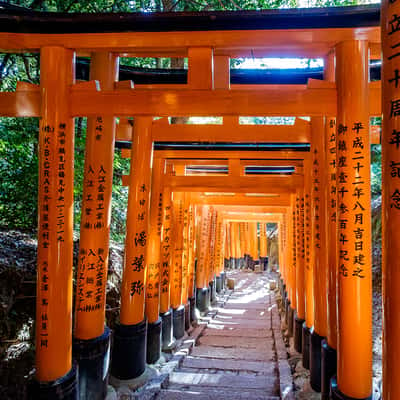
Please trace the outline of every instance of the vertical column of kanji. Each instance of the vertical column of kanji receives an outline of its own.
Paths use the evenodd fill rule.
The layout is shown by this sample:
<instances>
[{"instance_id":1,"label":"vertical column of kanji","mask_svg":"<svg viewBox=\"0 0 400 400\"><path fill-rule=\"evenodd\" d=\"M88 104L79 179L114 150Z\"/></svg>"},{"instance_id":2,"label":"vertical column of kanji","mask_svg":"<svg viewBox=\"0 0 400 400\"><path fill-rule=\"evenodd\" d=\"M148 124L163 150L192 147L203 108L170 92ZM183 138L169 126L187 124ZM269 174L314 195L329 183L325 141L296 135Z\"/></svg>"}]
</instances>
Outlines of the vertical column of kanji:
<instances>
[{"instance_id":1,"label":"vertical column of kanji","mask_svg":"<svg viewBox=\"0 0 400 400\"><path fill-rule=\"evenodd\" d=\"M195 266L196 262L195 255L196 249L195 247L196 243L195 238L196 228L195 205L190 203L189 208L189 243L188 276L188 289L187 294L189 302L190 310L190 316L189 320L192 325L196 320L196 311L195 313L196 305L196 300L194 284L195 278Z\"/></svg>"},{"instance_id":2,"label":"vertical column of kanji","mask_svg":"<svg viewBox=\"0 0 400 400\"><path fill-rule=\"evenodd\" d=\"M311 329L314 323L314 294L313 276L314 254L314 239L312 233L311 207L312 199L312 161L308 158L304 160L304 179L305 191L304 200L305 198L304 207L305 243L305 321L303 325L302 342L302 363L305 368L309 369L310 359L310 341Z\"/></svg>"},{"instance_id":3,"label":"vertical column of kanji","mask_svg":"<svg viewBox=\"0 0 400 400\"><path fill-rule=\"evenodd\" d=\"M147 251L151 174L152 144L151 131L152 117L137 117L134 121L134 128L131 155L131 162L129 178L129 188L123 274L121 292L121 301L120 322L115 329L111 371L112 379L117 380L127 380L135 378L144 372L146 364L146 342L147 322L144 315L147 261Z\"/></svg>"},{"instance_id":4,"label":"vertical column of kanji","mask_svg":"<svg viewBox=\"0 0 400 400\"><path fill-rule=\"evenodd\" d=\"M334 399L346 397L361 399L370 398L372 387L372 291L371 264L371 217L370 194L370 155L369 122L368 43L363 41L347 41L338 44L336 48L337 118L337 152L338 234L339 238L338 249L339 253L338 258L339 269L338 288L339 305L338 310L338 364L337 383L332 379L332 391Z\"/></svg>"},{"instance_id":5,"label":"vertical column of kanji","mask_svg":"<svg viewBox=\"0 0 400 400\"><path fill-rule=\"evenodd\" d=\"M196 306L201 313L207 311L208 282L206 278L206 273L205 264L207 256L208 237L209 221L209 206L203 205L201 208L201 217L199 227L199 237L197 249L196 283Z\"/></svg>"},{"instance_id":6,"label":"vertical column of kanji","mask_svg":"<svg viewBox=\"0 0 400 400\"><path fill-rule=\"evenodd\" d=\"M383 275L383 377L383 391L382 395L384 399L393 399L400 398L400 388L397 370L398 366L400 319L399 305L400 301L400 264L399 260L400 248L399 234L400 208L400 74L400 55L398 51L400 40L400 3L396 0L384 0L382 4L381 16L383 53L382 66L382 110L383 114L382 135L382 175L383 201L382 224L383 228L382 245Z\"/></svg>"},{"instance_id":7,"label":"vertical column of kanji","mask_svg":"<svg viewBox=\"0 0 400 400\"><path fill-rule=\"evenodd\" d=\"M184 192L173 192L173 213L172 211L173 218L174 231L173 249L171 269L171 304L173 315L173 334L176 340L182 338L185 332L184 311L184 307L182 304L182 273L183 251L184 209Z\"/></svg>"},{"instance_id":8,"label":"vertical column of kanji","mask_svg":"<svg viewBox=\"0 0 400 400\"><path fill-rule=\"evenodd\" d=\"M164 167L165 160L158 158L154 158L152 170L149 228L147 244L147 264L146 285L145 314L148 322L147 329L147 352L146 359L148 364L153 364L160 358L161 352L161 327L162 321L159 315L160 279L161 241L162 218L163 206L163 190L161 181ZM138 272L142 267L143 257L135 260L134 265Z\"/></svg>"},{"instance_id":9,"label":"vertical column of kanji","mask_svg":"<svg viewBox=\"0 0 400 400\"><path fill-rule=\"evenodd\" d=\"M245 222L244 225L244 230L245 254L245 267L248 268L250 267L251 263L251 244L250 227L248 222Z\"/></svg>"},{"instance_id":10,"label":"vertical column of kanji","mask_svg":"<svg viewBox=\"0 0 400 400\"><path fill-rule=\"evenodd\" d=\"M173 230L172 219L172 194L169 186L165 185L163 189L163 209L162 226L161 249L161 267L160 290L160 314L162 321L162 331L161 335L162 339L162 349L167 350L174 346L172 311L170 307L170 296L172 251L172 234ZM170 165L167 165L166 172L164 176L165 181L172 173L172 169Z\"/></svg>"},{"instance_id":11,"label":"vertical column of kanji","mask_svg":"<svg viewBox=\"0 0 400 400\"><path fill-rule=\"evenodd\" d=\"M78 360L81 397L90 396L96 398L103 398L107 392L110 345L110 330L105 325L105 303L109 250L109 237L111 214L111 203L113 172L114 148L116 126L115 116L88 117L87 126L81 220L78 263L77 268L77 291L75 303L74 357ZM118 78L118 57L108 52L92 53L90 71L90 80L99 80L102 90L113 90L115 82Z\"/></svg>"},{"instance_id":12,"label":"vertical column of kanji","mask_svg":"<svg viewBox=\"0 0 400 400\"><path fill-rule=\"evenodd\" d=\"M217 261L216 290L218 294L223 290L224 276L224 255L223 257L224 249L224 231L223 216L219 212L217 222L217 242L218 248Z\"/></svg>"},{"instance_id":13,"label":"vertical column of kanji","mask_svg":"<svg viewBox=\"0 0 400 400\"><path fill-rule=\"evenodd\" d=\"M239 225L239 232L240 250L241 250L240 255L240 262L241 266L243 266L245 262L245 224L244 222L240 222Z\"/></svg>"},{"instance_id":14,"label":"vertical column of kanji","mask_svg":"<svg viewBox=\"0 0 400 400\"><path fill-rule=\"evenodd\" d=\"M189 216L190 198L190 194L188 191L184 196L183 226L183 245L182 268L182 304L184 305L185 321L185 330L188 330L190 327L190 305L188 301L189 260Z\"/></svg>"},{"instance_id":15,"label":"vertical column of kanji","mask_svg":"<svg viewBox=\"0 0 400 400\"><path fill-rule=\"evenodd\" d=\"M216 238L216 211L217 210L213 209L211 215L211 222L209 236L209 252L208 250L209 257L207 265L208 269L208 274L207 272L208 280L208 285L210 293L210 303L214 303L216 299L215 294L216 294L215 287L215 260Z\"/></svg>"},{"instance_id":16,"label":"vertical column of kanji","mask_svg":"<svg viewBox=\"0 0 400 400\"><path fill-rule=\"evenodd\" d=\"M327 334L327 292L328 270L327 266L328 262L327 243L327 188L325 132L325 119L322 117L315 117L311 119L312 143L311 147L312 157L312 197L311 201L312 207L312 232L314 240L314 244L313 248L314 254L313 279L314 289L314 324L311 330L310 345L310 384L315 391L321 392L321 344L323 339Z\"/></svg>"},{"instance_id":17,"label":"vertical column of kanji","mask_svg":"<svg viewBox=\"0 0 400 400\"><path fill-rule=\"evenodd\" d=\"M260 257L260 266L262 270L266 270L267 254L267 250L266 231L266 227L264 223L260 223L259 226L259 233L260 231L259 237Z\"/></svg>"},{"instance_id":18,"label":"vertical column of kanji","mask_svg":"<svg viewBox=\"0 0 400 400\"><path fill-rule=\"evenodd\" d=\"M304 265L305 261L304 238L304 188L302 188L297 190L296 197L296 226L297 230L296 235L296 252L297 256L296 271L296 301L297 305L294 323L294 347L298 353L302 353L302 329L305 318L305 270Z\"/></svg>"},{"instance_id":19,"label":"vertical column of kanji","mask_svg":"<svg viewBox=\"0 0 400 400\"><path fill-rule=\"evenodd\" d=\"M336 291L337 281L337 236L336 213L337 198L336 183L336 119L333 117L328 117L326 123L326 164L328 191L328 200L327 204L328 212L328 237L327 241L328 257L328 315L327 338L322 341L321 369L322 379L322 384L321 391L323 396L328 397L330 389L330 380L336 373L337 356L336 352L337 344L337 315L336 311L337 303Z\"/></svg>"},{"instance_id":20,"label":"vertical column of kanji","mask_svg":"<svg viewBox=\"0 0 400 400\"><path fill-rule=\"evenodd\" d=\"M74 79L74 52L60 47L43 47L41 51L41 116L39 134L39 175L38 198L38 248L37 271L36 332L36 380L32 388L32 398L55 399L63 398L70 389L73 398L78 395L76 370L72 366L72 274L73 252L73 173L74 151L74 122L69 113L69 89Z\"/></svg>"},{"instance_id":21,"label":"vertical column of kanji","mask_svg":"<svg viewBox=\"0 0 400 400\"><path fill-rule=\"evenodd\" d=\"M291 247L292 249L291 256L292 254L290 278L291 284L291 290L290 303L287 310L287 316L288 332L289 336L293 336L294 330L294 316L297 305L296 290L297 284L296 280L297 276L298 260L297 248L296 244L297 240L297 234L296 211L296 194L291 194L291 212L290 216L291 234Z\"/></svg>"}]
</instances>

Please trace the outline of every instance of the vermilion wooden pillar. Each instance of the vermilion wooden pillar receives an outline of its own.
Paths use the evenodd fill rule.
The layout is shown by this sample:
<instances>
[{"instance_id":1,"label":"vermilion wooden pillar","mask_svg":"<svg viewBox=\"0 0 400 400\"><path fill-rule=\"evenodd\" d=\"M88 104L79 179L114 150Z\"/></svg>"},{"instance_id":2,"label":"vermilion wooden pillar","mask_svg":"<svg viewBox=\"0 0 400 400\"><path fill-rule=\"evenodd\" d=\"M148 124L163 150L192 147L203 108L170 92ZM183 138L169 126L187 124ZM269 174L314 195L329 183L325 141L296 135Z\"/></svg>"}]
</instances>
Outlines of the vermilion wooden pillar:
<instances>
[{"instance_id":1,"label":"vermilion wooden pillar","mask_svg":"<svg viewBox=\"0 0 400 400\"><path fill-rule=\"evenodd\" d=\"M382 135L382 223L383 227L382 246L383 278L383 399L390 400L400 398L400 389L398 369L399 353L400 315L399 311L400 299L400 262L399 258L400 250L399 232L400 210L400 150L400 114L397 110L400 96L399 78L400 64L397 47L400 35L397 22L400 14L400 4L395 1L383 0L382 5L381 16L383 53L382 62L382 110L383 114Z\"/></svg>"},{"instance_id":2,"label":"vermilion wooden pillar","mask_svg":"<svg viewBox=\"0 0 400 400\"><path fill-rule=\"evenodd\" d=\"M294 326L294 347L300 354L302 351L302 334L303 324L305 320L305 270L304 266L305 260L304 237L304 189L298 189L296 196L296 229L297 227L296 236L296 255L297 253L296 262L296 302L297 306L295 315Z\"/></svg>"},{"instance_id":3,"label":"vermilion wooden pillar","mask_svg":"<svg viewBox=\"0 0 400 400\"><path fill-rule=\"evenodd\" d=\"M105 325L105 304L109 249L109 241L111 214L111 204L115 134L116 130L116 121L114 117L99 116L88 118L87 125L84 174L78 263L77 270L77 284L75 304L74 357L78 360L81 398L104 398L107 392L110 345L110 331ZM113 90L118 77L118 57L108 52L92 53L90 69L90 80L99 80L102 90Z\"/></svg>"},{"instance_id":4,"label":"vermilion wooden pillar","mask_svg":"<svg viewBox=\"0 0 400 400\"><path fill-rule=\"evenodd\" d=\"M327 235L327 177L326 170L325 121L324 117L315 117L311 119L312 141L311 151L312 155L312 225L314 261L313 270L313 282L314 288L313 292L314 304L314 323L311 330L310 347L310 381L312 388L316 391L321 391L321 348L322 340L327 336L327 292L328 270Z\"/></svg>"},{"instance_id":5,"label":"vermilion wooden pillar","mask_svg":"<svg viewBox=\"0 0 400 400\"><path fill-rule=\"evenodd\" d=\"M332 382L333 399L341 399L345 396L350 399L366 399L371 395L372 389L372 289L371 266L371 211L369 113L368 60L368 43L363 41L345 41L336 46L336 56L337 114L337 151L338 235L339 266L338 295L339 304L338 311L338 361L337 384Z\"/></svg>"},{"instance_id":6,"label":"vermilion wooden pillar","mask_svg":"<svg viewBox=\"0 0 400 400\"><path fill-rule=\"evenodd\" d=\"M196 228L195 206L192 204L190 204L189 209L189 234L188 238L189 242L188 277L188 290L187 294L190 306L190 323L193 324L197 320L196 313L196 304L195 287L194 285L196 257L195 256L196 252L196 248L195 246L196 242L195 238Z\"/></svg>"},{"instance_id":7,"label":"vermilion wooden pillar","mask_svg":"<svg viewBox=\"0 0 400 400\"><path fill-rule=\"evenodd\" d=\"M302 363L305 368L309 369L310 365L310 341L311 329L314 323L314 276L313 272L314 264L314 238L312 234L312 215L311 211L312 197L312 163L310 159L306 159L304 162L304 172L305 170L304 185L305 190L304 199L305 199L304 206L305 245L305 258L304 262L305 280L305 321L303 325L302 344Z\"/></svg>"},{"instance_id":8,"label":"vermilion wooden pillar","mask_svg":"<svg viewBox=\"0 0 400 400\"><path fill-rule=\"evenodd\" d=\"M129 179L129 188L124 263L121 293L121 300L120 323L115 329L111 373L114 380L129 380L137 377L144 372L146 364L146 339L147 323L144 313L145 299L146 273L148 262L147 258L148 228L151 179L152 141L151 135L152 117L135 117L131 156L131 165Z\"/></svg>"},{"instance_id":9,"label":"vermilion wooden pillar","mask_svg":"<svg viewBox=\"0 0 400 400\"><path fill-rule=\"evenodd\" d=\"M161 335L162 321L159 315L160 307L160 274L161 270L160 266L161 256L161 237L163 210L163 195L162 178L164 171L164 160L156 157L153 161L152 172L150 208L149 231L148 237L147 254L148 265L147 269L146 282L145 314L148 322L147 331L147 354L146 359L148 364L153 364L161 357Z\"/></svg>"},{"instance_id":10,"label":"vermilion wooden pillar","mask_svg":"<svg viewBox=\"0 0 400 400\"><path fill-rule=\"evenodd\" d=\"M76 369L72 365L72 275L73 253L73 204L74 122L69 113L68 95L70 86L74 80L74 52L60 47L42 47L41 52L41 79L40 83L41 99L41 117L39 129L39 176L38 199L38 242L36 320L36 382L32 388L31 398L60 399L66 395L66 390L69 386L73 396L78 396Z\"/></svg>"},{"instance_id":11,"label":"vermilion wooden pillar","mask_svg":"<svg viewBox=\"0 0 400 400\"><path fill-rule=\"evenodd\" d=\"M196 283L196 305L200 312L205 312L207 309L207 296L209 295L208 290L208 284L206 276L206 271L205 264L207 260L208 234L209 231L210 217L209 211L210 207L206 205L201 207L201 215L199 227L199 231L197 249Z\"/></svg>"},{"instance_id":12,"label":"vermilion wooden pillar","mask_svg":"<svg viewBox=\"0 0 400 400\"><path fill-rule=\"evenodd\" d=\"M162 225L161 248L161 265L160 288L160 314L162 321L162 349L167 350L174 346L174 341L172 327L173 327L172 310L170 306L171 267L173 248L172 249L173 237L172 210L172 194L169 186L164 186L163 191L163 212ZM166 168L165 180L172 175L172 169L171 165L167 165Z\"/></svg>"},{"instance_id":13,"label":"vermilion wooden pillar","mask_svg":"<svg viewBox=\"0 0 400 400\"><path fill-rule=\"evenodd\" d=\"M173 312L173 333L176 340L184 336L184 307L182 303L182 293L183 251L184 210L184 192L173 192L173 222L174 226L173 231L174 235L171 275L171 304Z\"/></svg>"},{"instance_id":14,"label":"vermilion wooden pillar","mask_svg":"<svg viewBox=\"0 0 400 400\"><path fill-rule=\"evenodd\" d=\"M289 295L290 303L287 309L287 318L288 330L289 336L293 336L294 330L294 316L297 306L296 289L297 285L296 278L297 273L296 272L298 265L298 257L296 245L297 234L296 213L296 195L291 193L291 203L289 219L290 229L289 233L290 237L291 249L290 253L291 257L290 264L290 273L289 271L290 279L290 297Z\"/></svg>"}]
</instances>

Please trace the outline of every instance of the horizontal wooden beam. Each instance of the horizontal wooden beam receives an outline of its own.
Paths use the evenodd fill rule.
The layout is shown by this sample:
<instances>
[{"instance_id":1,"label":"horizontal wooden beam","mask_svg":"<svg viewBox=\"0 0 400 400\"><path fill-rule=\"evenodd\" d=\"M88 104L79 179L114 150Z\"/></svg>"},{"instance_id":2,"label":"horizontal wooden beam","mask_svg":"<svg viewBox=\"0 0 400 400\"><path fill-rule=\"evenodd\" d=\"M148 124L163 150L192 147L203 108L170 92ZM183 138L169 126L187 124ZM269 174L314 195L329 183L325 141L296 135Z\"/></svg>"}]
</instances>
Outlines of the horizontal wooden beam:
<instances>
[{"instance_id":1,"label":"horizontal wooden beam","mask_svg":"<svg viewBox=\"0 0 400 400\"><path fill-rule=\"evenodd\" d=\"M232 215L231 216L235 217L235 213L240 213L244 215L254 215L254 213L258 214L257 216L264 214L279 214L288 212L288 207L280 206L253 206L231 205L216 205L215 208L218 212L222 212L224 216Z\"/></svg>"},{"instance_id":2,"label":"horizontal wooden beam","mask_svg":"<svg viewBox=\"0 0 400 400\"><path fill-rule=\"evenodd\" d=\"M153 141L166 141L179 142L183 141L194 142L264 142L287 143L308 143L311 141L310 124L305 121L292 125L252 125L230 124L218 125L212 124L204 125L182 124L154 125L152 132Z\"/></svg>"},{"instance_id":3,"label":"horizontal wooden beam","mask_svg":"<svg viewBox=\"0 0 400 400\"><path fill-rule=\"evenodd\" d=\"M216 195L214 196L192 196L198 193L192 193L191 200L197 204L212 205L219 206L223 206L230 207L228 206L259 207L285 207L290 206L290 196L288 195L282 194L276 197L260 197L246 196L242 193L237 193L233 196Z\"/></svg>"},{"instance_id":4,"label":"horizontal wooden beam","mask_svg":"<svg viewBox=\"0 0 400 400\"><path fill-rule=\"evenodd\" d=\"M314 82L307 87L303 85L263 85L265 90L259 88L246 90L163 90L121 89L105 91L97 91L95 84L75 85L70 92L70 111L72 117L101 115L127 116L143 115L158 116L220 116L243 115L276 116L301 116L336 115L336 88L330 84ZM19 116L40 117L40 98L39 89L34 90L20 90L16 92L0 92L0 116ZM381 114L381 91L380 82L372 82L370 86L370 116L376 116Z\"/></svg>"},{"instance_id":5,"label":"horizontal wooden beam","mask_svg":"<svg viewBox=\"0 0 400 400\"><path fill-rule=\"evenodd\" d=\"M213 47L216 55L225 55L246 57L255 56L288 55L323 56L339 42L347 40L366 40L372 43L380 43L380 27L359 27L355 28L301 29L249 30L217 31L153 32L90 33L52 34L18 33L0 33L0 50L4 52L19 52L23 51L34 52L45 46L61 46L81 51L109 51L121 53L127 53L131 56L148 56L152 57L167 56L187 56L187 48L192 47Z\"/></svg>"}]
</instances>

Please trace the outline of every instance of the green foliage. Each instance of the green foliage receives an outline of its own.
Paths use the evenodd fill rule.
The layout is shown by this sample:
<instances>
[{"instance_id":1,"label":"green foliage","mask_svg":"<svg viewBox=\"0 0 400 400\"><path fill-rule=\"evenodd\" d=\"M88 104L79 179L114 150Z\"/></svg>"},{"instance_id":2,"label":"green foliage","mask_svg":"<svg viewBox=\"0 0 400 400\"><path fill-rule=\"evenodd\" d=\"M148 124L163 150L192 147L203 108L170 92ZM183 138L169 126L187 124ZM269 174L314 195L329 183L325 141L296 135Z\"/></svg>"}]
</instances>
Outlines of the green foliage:
<instances>
[{"instance_id":1,"label":"green foliage","mask_svg":"<svg viewBox=\"0 0 400 400\"><path fill-rule=\"evenodd\" d=\"M38 146L38 119L32 118L0 118L0 227L4 228L13 229L31 230L35 228L37 223L37 193L38 171L37 146Z\"/></svg>"}]
</instances>

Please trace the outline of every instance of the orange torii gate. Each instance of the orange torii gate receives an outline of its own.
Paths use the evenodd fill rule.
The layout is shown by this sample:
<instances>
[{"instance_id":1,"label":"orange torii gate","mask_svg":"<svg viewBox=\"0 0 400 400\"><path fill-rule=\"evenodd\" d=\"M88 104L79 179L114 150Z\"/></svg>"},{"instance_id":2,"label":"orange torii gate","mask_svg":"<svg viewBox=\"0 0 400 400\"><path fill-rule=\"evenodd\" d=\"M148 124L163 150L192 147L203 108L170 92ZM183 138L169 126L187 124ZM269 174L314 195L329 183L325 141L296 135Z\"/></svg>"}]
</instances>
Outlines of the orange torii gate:
<instances>
[{"instance_id":1,"label":"orange torii gate","mask_svg":"<svg viewBox=\"0 0 400 400\"><path fill-rule=\"evenodd\" d=\"M145 28L140 16L115 16L118 25L113 32L103 33L90 16L58 15L55 23L48 14L46 24L34 15L4 16L0 34L0 50L8 52L41 52L41 87L21 82L14 93L0 93L0 116L40 117L39 146L38 268L36 346L36 398L77 398L77 373L72 361L72 269L73 117L89 117L88 142L85 163L85 210L96 209L96 215L86 211L82 225L73 356L79 362L81 396L86 397L86 387L101 399L106 388L109 333L104 326L105 291L113 149L116 117L134 117L128 212L120 322L114 337L112 375L114 380L129 380L144 371L147 324L145 312L156 333L159 326L156 301L149 301L145 311L145 292L154 295L152 281L156 270L150 267L149 245L162 241L167 248L169 233L154 228L161 218L164 230L174 210L180 242L173 250L173 259L187 253L190 261L190 245L194 232L186 229L186 197L178 195L171 200L171 193L191 192L194 184L198 192L271 193L284 197L291 193L290 211L282 221L281 249L290 244L285 260L282 278L286 287L289 325L294 323L290 315L297 311L295 329L304 318L302 337L303 363L310 366L312 387L335 399L369 399L372 391L371 304L371 245L369 155L370 134L368 117L384 115L383 139L384 149L384 280L385 284L384 331L384 397L399 398L395 360L399 332L396 225L399 200L396 169L398 144L397 121L399 116L398 83L398 3L384 0L382 17L383 49L383 82L368 82L368 60L380 58L381 49L378 10L373 7L301 12L293 24L293 11L249 13L256 23L235 30L220 16L212 15L195 30L176 31L167 16L154 16L155 25ZM153 126L157 125L159 138L210 141L258 141L271 134L271 141L286 140L291 133L279 128L242 128L236 119L239 115L311 116L309 129L299 122L295 142L310 141L312 158L304 168L304 177L250 177L240 175L241 162L230 163L236 176L169 176L163 192L163 216L151 214L161 191L157 177L150 174L151 168L163 170L156 160L152 166ZM306 85L232 85L229 79L229 58L277 55L326 58L325 81L310 80ZM188 83L180 85L135 85L129 81L117 82L118 56L189 57ZM212 129L167 126L166 120L154 124L153 117L186 116L225 116L224 127ZM302 158L302 153L253 151L212 151L214 158ZM91 54L91 82L75 82L75 54ZM203 238L215 238L218 215L204 203L204 218L200 219ZM185 299L182 265L172 272L178 281L171 305L177 310ZM159 159L176 158L179 149L156 151ZM191 150L191 158L209 158L209 150ZM169 312L169 298L160 295L161 313ZM194 18L189 27L196 26L195 15L183 14L177 18ZM338 238L328 223L328 219L337 224ZM161 20L165 22L162 34L154 27ZM95 286L89 298L84 283ZM336 150L336 157L326 156L328 147ZM163 265L172 256L162 252ZM203 271L205 285L209 276ZM211 254L197 254L207 259ZM234 191L226 185L237 185Z\"/></svg>"}]
</instances>

